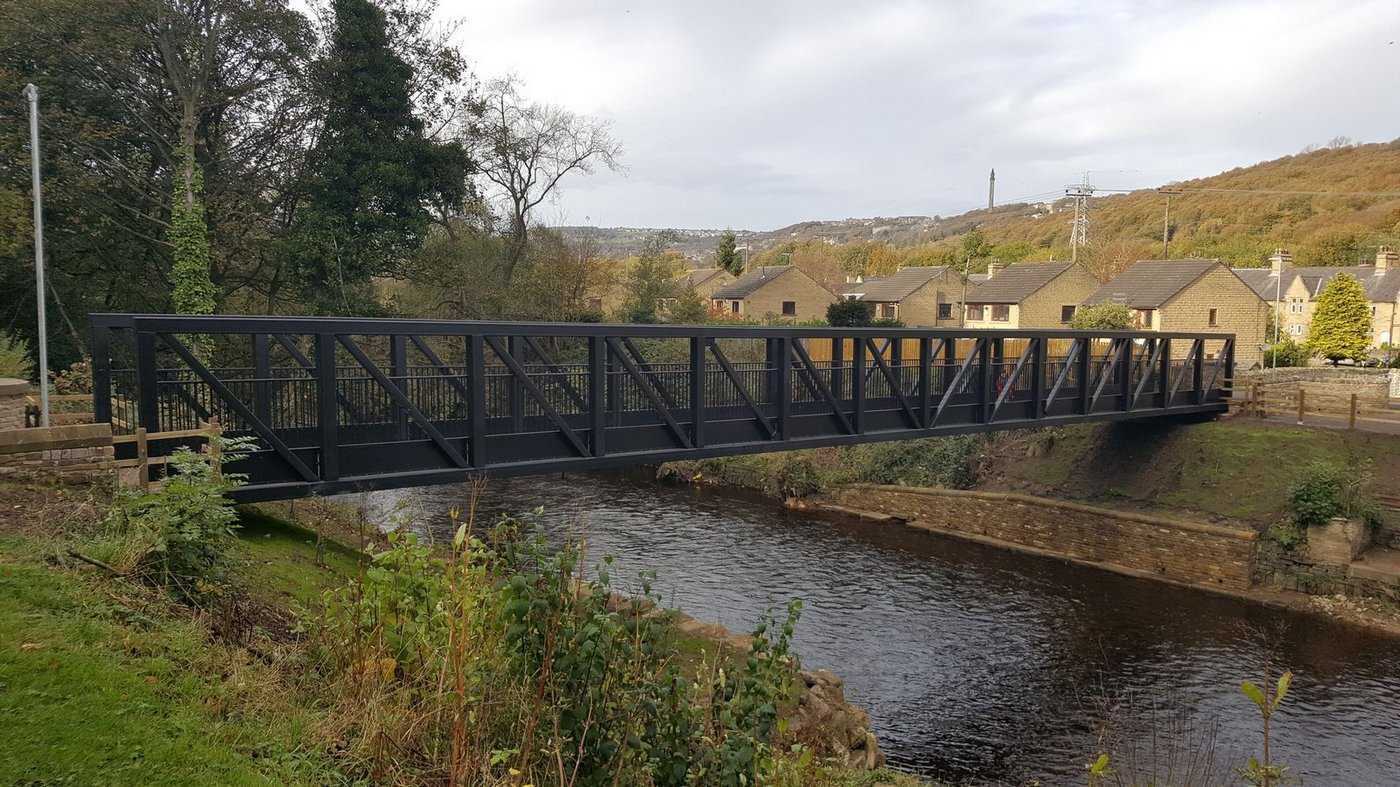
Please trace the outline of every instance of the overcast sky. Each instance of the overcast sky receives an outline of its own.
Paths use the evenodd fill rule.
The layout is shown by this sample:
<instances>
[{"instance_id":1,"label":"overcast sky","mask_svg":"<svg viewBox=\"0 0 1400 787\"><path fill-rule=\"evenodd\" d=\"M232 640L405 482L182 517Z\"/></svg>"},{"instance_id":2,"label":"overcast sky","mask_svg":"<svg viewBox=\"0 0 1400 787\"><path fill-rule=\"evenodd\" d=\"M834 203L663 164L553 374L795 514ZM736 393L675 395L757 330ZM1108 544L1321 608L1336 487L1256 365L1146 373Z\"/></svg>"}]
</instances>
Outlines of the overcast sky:
<instances>
[{"instance_id":1,"label":"overcast sky","mask_svg":"<svg viewBox=\"0 0 1400 787\"><path fill-rule=\"evenodd\" d=\"M997 202L1052 198L1086 172L1096 187L1128 189L1202 176L1290 154L1341 135L1369 143L1400 138L1400 1L1314 0L1144 0L1116 2L1021 0L859 0L782 2L713 0L441 0L443 15L464 20L458 39L481 80L512 72L524 81L527 96L612 122L628 171L573 178L544 217L551 223L617 226L771 229L802 220L957 213L985 205L988 169L997 168Z\"/></svg>"}]
</instances>

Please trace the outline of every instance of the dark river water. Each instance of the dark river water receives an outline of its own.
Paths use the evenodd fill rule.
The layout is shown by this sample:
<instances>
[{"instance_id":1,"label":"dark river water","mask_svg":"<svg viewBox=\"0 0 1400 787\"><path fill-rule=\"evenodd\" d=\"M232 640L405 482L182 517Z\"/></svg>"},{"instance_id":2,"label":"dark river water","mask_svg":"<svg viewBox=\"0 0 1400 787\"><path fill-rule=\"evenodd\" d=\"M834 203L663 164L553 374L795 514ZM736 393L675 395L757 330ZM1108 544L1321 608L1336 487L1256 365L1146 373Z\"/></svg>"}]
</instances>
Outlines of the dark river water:
<instances>
[{"instance_id":1,"label":"dark river water","mask_svg":"<svg viewBox=\"0 0 1400 787\"><path fill-rule=\"evenodd\" d=\"M1181 742L1212 733L1214 750L1225 765L1238 765L1259 750L1258 717L1237 686L1262 674L1266 649L1247 626L1282 632L1274 663L1295 673L1293 688L1273 722L1272 755L1310 785L1400 785L1400 642L1323 620L897 527L781 510L773 501L614 476L582 475L493 481L483 495L483 510L521 513L545 505L541 523L553 539L582 531L594 561L613 554L615 586L644 569L656 569L667 603L742 633L767 606L779 610L792 597L804 601L795 646L806 666L828 668L845 678L848 698L869 710L875 731L892 762L951 782L1081 785L1099 731L1106 728L1134 749L1202 749ZM446 533L447 508L466 503L467 487L440 487L356 496L381 523L407 508L418 525Z\"/></svg>"}]
</instances>

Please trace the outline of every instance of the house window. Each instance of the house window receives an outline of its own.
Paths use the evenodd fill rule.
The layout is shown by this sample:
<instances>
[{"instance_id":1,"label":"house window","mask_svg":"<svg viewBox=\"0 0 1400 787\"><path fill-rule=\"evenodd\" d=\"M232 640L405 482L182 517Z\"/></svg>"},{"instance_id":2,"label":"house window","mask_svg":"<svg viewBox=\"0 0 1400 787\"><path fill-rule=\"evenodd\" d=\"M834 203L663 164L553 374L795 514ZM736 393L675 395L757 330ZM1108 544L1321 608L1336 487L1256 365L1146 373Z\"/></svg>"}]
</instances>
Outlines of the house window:
<instances>
[{"instance_id":1,"label":"house window","mask_svg":"<svg viewBox=\"0 0 1400 787\"><path fill-rule=\"evenodd\" d=\"M1291 298L1290 301L1289 312L1295 314L1299 314L1303 313L1303 301L1299 298Z\"/></svg>"},{"instance_id":2,"label":"house window","mask_svg":"<svg viewBox=\"0 0 1400 787\"><path fill-rule=\"evenodd\" d=\"M1302 331L1302 324L1294 323L1289 325L1289 334L1296 336L1301 335Z\"/></svg>"},{"instance_id":3,"label":"house window","mask_svg":"<svg viewBox=\"0 0 1400 787\"><path fill-rule=\"evenodd\" d=\"M782 301L782 314L785 316L796 316L796 305L794 301Z\"/></svg>"},{"instance_id":4,"label":"house window","mask_svg":"<svg viewBox=\"0 0 1400 787\"><path fill-rule=\"evenodd\" d=\"M1209 326L1214 327L1218 325L1218 309L1213 308L1209 309L1208 318L1208 322Z\"/></svg>"},{"instance_id":5,"label":"house window","mask_svg":"<svg viewBox=\"0 0 1400 787\"><path fill-rule=\"evenodd\" d=\"M1133 311L1134 319L1134 328L1138 329L1149 330L1153 328L1154 310L1150 309L1143 309Z\"/></svg>"},{"instance_id":6,"label":"house window","mask_svg":"<svg viewBox=\"0 0 1400 787\"><path fill-rule=\"evenodd\" d=\"M992 306L991 318L993 321L1004 322L1009 321L1010 315L1010 306L1002 304Z\"/></svg>"},{"instance_id":7,"label":"house window","mask_svg":"<svg viewBox=\"0 0 1400 787\"><path fill-rule=\"evenodd\" d=\"M730 308L731 314L739 314L740 310L740 301L734 300L730 302Z\"/></svg>"},{"instance_id":8,"label":"house window","mask_svg":"<svg viewBox=\"0 0 1400 787\"><path fill-rule=\"evenodd\" d=\"M985 306L981 304L969 304L967 307L967 319L973 321L981 321L985 319Z\"/></svg>"},{"instance_id":9,"label":"house window","mask_svg":"<svg viewBox=\"0 0 1400 787\"><path fill-rule=\"evenodd\" d=\"M894 319L897 315L897 304L888 303L880 304L880 317L884 319Z\"/></svg>"},{"instance_id":10,"label":"house window","mask_svg":"<svg viewBox=\"0 0 1400 787\"><path fill-rule=\"evenodd\" d=\"M1076 305L1062 305L1060 322L1064 323L1068 323L1072 321L1076 311Z\"/></svg>"},{"instance_id":11,"label":"house window","mask_svg":"<svg viewBox=\"0 0 1400 787\"><path fill-rule=\"evenodd\" d=\"M952 303L939 303L937 306L937 319L952 319Z\"/></svg>"},{"instance_id":12,"label":"house window","mask_svg":"<svg viewBox=\"0 0 1400 787\"><path fill-rule=\"evenodd\" d=\"M1374 318L1376 316L1377 308L1375 305L1370 305L1369 310L1370 316Z\"/></svg>"}]
</instances>

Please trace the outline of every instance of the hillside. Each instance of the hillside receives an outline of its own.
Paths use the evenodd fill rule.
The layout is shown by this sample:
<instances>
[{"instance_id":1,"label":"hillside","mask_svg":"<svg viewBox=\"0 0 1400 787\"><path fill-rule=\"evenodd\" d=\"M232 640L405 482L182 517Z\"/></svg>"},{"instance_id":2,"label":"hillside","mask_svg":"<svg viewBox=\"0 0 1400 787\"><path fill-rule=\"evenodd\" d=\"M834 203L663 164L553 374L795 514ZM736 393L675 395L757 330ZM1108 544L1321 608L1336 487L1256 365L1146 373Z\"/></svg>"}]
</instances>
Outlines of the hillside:
<instances>
[{"instance_id":1,"label":"hillside","mask_svg":"<svg viewBox=\"0 0 1400 787\"><path fill-rule=\"evenodd\" d=\"M1238 266L1263 265L1274 247L1289 247L1299 265L1350 264L1370 257L1380 243L1400 243L1400 140L1384 143L1330 147L1242 167L1210 177L1163 185L1171 191L1171 257L1218 257ZM906 216L804 222L768 231L737 231L740 245L748 244L754 252L791 250L793 244L885 243L903 249L923 247L922 259L964 258L964 235L976 227L984 238L973 257L1009 262L1068 257L1072 202L1066 198L1052 203L1010 204L949 217ZM1090 202L1090 243L1085 255L1109 263L1161 257L1165 196L1153 188L1122 194L1095 196ZM606 256L634 254L655 230L635 228L569 228L565 232L593 235ZM723 230L681 230L676 249L695 260L708 260Z\"/></svg>"}]
</instances>

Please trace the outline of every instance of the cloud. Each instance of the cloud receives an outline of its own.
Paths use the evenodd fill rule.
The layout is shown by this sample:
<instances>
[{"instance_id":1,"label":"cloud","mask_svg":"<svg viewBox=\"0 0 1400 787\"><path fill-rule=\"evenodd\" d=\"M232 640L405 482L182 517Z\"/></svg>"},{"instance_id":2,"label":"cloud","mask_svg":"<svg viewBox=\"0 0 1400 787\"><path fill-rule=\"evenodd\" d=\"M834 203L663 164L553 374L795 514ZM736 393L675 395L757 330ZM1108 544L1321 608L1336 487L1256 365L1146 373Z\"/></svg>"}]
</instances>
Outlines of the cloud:
<instances>
[{"instance_id":1,"label":"cloud","mask_svg":"<svg viewBox=\"0 0 1400 787\"><path fill-rule=\"evenodd\" d=\"M481 78L512 71L525 80L527 95L609 120L626 151L627 177L606 173L566 183L557 208L563 214L634 226L725 226L764 229L808 219L870 215L954 213L983 204L988 168L998 169L998 194L1008 198L1054 192L1089 170L1102 187L1132 188L1203 175L1291 153L1339 134L1373 142L1397 135L1386 99L1400 90L1400 47L1387 45L1400 31L1400 5L1390 0L1342 4L1297 0L1128 0L1080 3L881 0L801 3L522 0L491 4L443 0L443 15L465 18L459 39Z\"/></svg>"}]
</instances>

